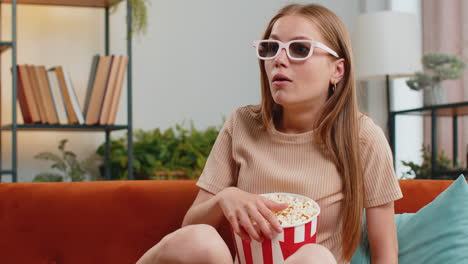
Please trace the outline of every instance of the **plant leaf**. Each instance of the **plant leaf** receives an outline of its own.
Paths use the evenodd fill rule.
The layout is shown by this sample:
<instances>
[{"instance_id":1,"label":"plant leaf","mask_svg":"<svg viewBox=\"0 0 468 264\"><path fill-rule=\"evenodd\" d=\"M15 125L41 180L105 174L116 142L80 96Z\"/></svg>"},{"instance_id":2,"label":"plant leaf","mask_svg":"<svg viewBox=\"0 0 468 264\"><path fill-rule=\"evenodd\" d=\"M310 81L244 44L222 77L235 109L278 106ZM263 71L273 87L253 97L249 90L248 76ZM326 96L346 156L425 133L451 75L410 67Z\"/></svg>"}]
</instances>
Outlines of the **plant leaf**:
<instances>
[{"instance_id":1,"label":"plant leaf","mask_svg":"<svg viewBox=\"0 0 468 264\"><path fill-rule=\"evenodd\" d=\"M32 182L62 182L63 180L63 176L58 174L50 173L41 173L37 175L36 175Z\"/></svg>"}]
</instances>

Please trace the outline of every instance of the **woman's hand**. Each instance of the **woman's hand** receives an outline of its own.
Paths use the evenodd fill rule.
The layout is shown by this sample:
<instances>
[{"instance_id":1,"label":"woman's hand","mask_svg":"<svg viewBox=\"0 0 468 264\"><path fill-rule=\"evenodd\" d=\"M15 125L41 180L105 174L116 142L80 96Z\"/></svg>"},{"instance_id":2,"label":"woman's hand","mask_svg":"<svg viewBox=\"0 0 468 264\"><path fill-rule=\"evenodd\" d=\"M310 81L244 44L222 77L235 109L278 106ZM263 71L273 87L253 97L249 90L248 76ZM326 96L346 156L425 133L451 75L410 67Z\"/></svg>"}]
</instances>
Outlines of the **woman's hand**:
<instances>
[{"instance_id":1,"label":"woman's hand","mask_svg":"<svg viewBox=\"0 0 468 264\"><path fill-rule=\"evenodd\" d=\"M286 209L288 206L287 202L282 204L271 201L262 196L246 192L234 187L228 187L217 194L218 204L222 210L225 216L230 223L235 232L242 238L249 241L252 238L258 241L263 241L264 236L271 240L275 231L279 233L282 232L282 228L272 211L280 211Z\"/></svg>"}]
</instances>

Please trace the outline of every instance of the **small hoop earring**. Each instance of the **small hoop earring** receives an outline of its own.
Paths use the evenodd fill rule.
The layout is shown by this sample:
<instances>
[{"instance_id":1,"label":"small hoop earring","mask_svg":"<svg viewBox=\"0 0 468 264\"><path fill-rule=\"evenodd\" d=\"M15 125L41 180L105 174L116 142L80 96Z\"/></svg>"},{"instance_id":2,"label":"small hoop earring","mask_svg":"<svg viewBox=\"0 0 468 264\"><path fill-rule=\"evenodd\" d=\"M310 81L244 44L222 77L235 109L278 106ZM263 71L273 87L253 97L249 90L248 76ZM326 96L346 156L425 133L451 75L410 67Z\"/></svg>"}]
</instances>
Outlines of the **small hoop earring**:
<instances>
[{"instance_id":1,"label":"small hoop earring","mask_svg":"<svg viewBox=\"0 0 468 264\"><path fill-rule=\"evenodd\" d=\"M336 83L333 83L332 92L335 93L336 87Z\"/></svg>"}]
</instances>

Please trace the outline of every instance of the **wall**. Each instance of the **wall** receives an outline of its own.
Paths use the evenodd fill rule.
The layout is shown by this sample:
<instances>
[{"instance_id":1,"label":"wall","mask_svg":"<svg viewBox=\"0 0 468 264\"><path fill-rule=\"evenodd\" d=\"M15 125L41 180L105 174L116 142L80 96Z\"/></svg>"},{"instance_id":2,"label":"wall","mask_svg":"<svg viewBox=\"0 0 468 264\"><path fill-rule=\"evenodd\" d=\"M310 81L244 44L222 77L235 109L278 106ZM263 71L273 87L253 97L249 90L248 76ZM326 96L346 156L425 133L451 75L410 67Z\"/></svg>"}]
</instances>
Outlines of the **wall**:
<instances>
[{"instance_id":1,"label":"wall","mask_svg":"<svg viewBox=\"0 0 468 264\"><path fill-rule=\"evenodd\" d=\"M221 124L222 117L242 105L260 103L258 66L251 43L255 39L259 39L268 20L282 6L290 1L257 0L221 1L212 0L202 1L179 1L161 0L152 2L149 11L149 27L145 36L134 39L133 98L134 128L151 129L158 127L165 128L172 126L177 122L193 120L198 128ZM33 6L21 5L18 9L18 64L63 65L70 71L81 105L83 102L92 54L104 52L104 11L100 9ZM42 151L55 151L60 138L69 138L69 147L82 159L93 152L104 139L104 133L22 132L18 136L19 181L30 181L36 173L46 171L50 164L44 161L34 160L34 155ZM111 52L117 54L125 53L125 7L121 5L111 19ZM349 28L353 27L355 18L359 12L360 1L322 0L316 2L326 6L338 14ZM3 115L4 124L10 120L11 53L7 52L2 55ZM4 4L2 10L3 40L10 39L11 6ZM11 149L9 133L4 133L2 144L3 168L8 169L11 163L10 155ZM118 118L119 123L126 122L126 92L122 97ZM3 181L10 181L10 176L4 176ZM112 133L117 136L123 133Z\"/></svg>"}]
</instances>

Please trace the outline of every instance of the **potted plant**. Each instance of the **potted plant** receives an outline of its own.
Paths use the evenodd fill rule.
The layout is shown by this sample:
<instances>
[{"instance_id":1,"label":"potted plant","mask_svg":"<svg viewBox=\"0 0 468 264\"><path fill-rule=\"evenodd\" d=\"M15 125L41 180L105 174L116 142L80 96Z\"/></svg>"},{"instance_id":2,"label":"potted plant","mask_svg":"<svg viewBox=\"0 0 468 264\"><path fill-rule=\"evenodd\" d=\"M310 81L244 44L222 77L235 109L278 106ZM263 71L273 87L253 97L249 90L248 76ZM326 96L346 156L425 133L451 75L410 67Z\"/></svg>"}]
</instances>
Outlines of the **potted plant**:
<instances>
[{"instance_id":1,"label":"potted plant","mask_svg":"<svg viewBox=\"0 0 468 264\"><path fill-rule=\"evenodd\" d=\"M132 21L131 30L132 33L141 34L139 35L146 33L147 25L148 23L147 8L150 4L150 0L127 0L131 6ZM114 13L117 9L119 3L124 0L111 0L111 7L110 11Z\"/></svg>"},{"instance_id":2,"label":"potted plant","mask_svg":"<svg viewBox=\"0 0 468 264\"><path fill-rule=\"evenodd\" d=\"M176 124L175 126L162 131L158 128L146 131L141 129L135 130L133 141L133 167L135 179L147 180L148 179L194 179L198 177L203 169L207 158L218 135L220 128L212 126L201 130L196 129L192 121L190 126L187 130L183 124ZM111 150L110 157L112 169L111 175L111 179L124 180L128 179L127 135L120 138L111 140ZM103 157L104 155L105 145L103 144L98 147L97 153ZM104 166L100 169L104 170Z\"/></svg>"},{"instance_id":3,"label":"potted plant","mask_svg":"<svg viewBox=\"0 0 468 264\"><path fill-rule=\"evenodd\" d=\"M423 161L420 165L410 161L401 161L403 165L408 167L408 170L402 174L402 179L448 179L453 180L460 175L452 175L446 174L436 175L432 175L431 153L430 146L423 146L421 150ZM460 166L456 167L452 167L452 160L446 156L444 152L440 151L437 155L436 165L438 170L442 171L461 170L464 168Z\"/></svg>"},{"instance_id":4,"label":"potted plant","mask_svg":"<svg viewBox=\"0 0 468 264\"><path fill-rule=\"evenodd\" d=\"M48 172L40 173L33 178L33 182L52 182L73 181L96 180L100 180L99 173L97 169L102 161L99 155L93 154L86 159L81 161L77 160L77 155L73 152L65 149L65 146L68 141L67 139L62 139L59 143L58 149L60 153L59 155L49 152L41 152L35 156L36 159L49 160L53 162L51 168L58 172Z\"/></svg>"},{"instance_id":5,"label":"potted plant","mask_svg":"<svg viewBox=\"0 0 468 264\"><path fill-rule=\"evenodd\" d=\"M434 105L446 103L446 97L445 90L440 85L441 82L445 80L455 80L462 77L465 64L458 56L441 53L429 53L422 56L422 61L424 72L416 72L414 78L412 78L406 82L409 87L410 88L418 91L424 89L424 105Z\"/></svg>"}]
</instances>

